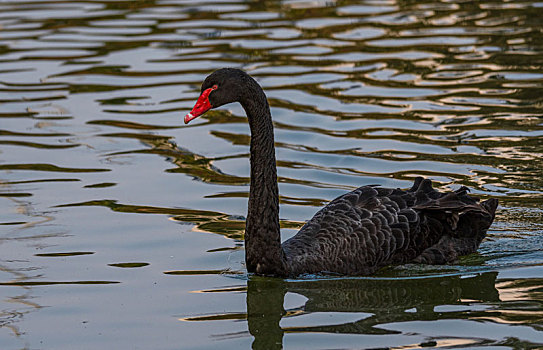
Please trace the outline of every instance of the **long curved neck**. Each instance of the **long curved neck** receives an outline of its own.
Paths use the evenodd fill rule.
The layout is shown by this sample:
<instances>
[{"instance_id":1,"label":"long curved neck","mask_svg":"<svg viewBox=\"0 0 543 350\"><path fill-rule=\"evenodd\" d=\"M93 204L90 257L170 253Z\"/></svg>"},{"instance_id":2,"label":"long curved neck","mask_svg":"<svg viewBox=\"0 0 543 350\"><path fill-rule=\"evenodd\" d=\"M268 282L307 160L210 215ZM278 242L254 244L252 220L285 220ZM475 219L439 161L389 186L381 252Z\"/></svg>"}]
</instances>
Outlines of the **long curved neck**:
<instances>
[{"instance_id":1,"label":"long curved neck","mask_svg":"<svg viewBox=\"0 0 543 350\"><path fill-rule=\"evenodd\" d=\"M255 86L250 86L250 94L241 103L246 112L251 131L250 154L251 171L250 178L250 189L245 234L246 265L249 272L281 276L287 275L285 257L281 245L279 219L279 201L275 152L273 127L270 110L266 96L258 84L253 81Z\"/></svg>"}]
</instances>

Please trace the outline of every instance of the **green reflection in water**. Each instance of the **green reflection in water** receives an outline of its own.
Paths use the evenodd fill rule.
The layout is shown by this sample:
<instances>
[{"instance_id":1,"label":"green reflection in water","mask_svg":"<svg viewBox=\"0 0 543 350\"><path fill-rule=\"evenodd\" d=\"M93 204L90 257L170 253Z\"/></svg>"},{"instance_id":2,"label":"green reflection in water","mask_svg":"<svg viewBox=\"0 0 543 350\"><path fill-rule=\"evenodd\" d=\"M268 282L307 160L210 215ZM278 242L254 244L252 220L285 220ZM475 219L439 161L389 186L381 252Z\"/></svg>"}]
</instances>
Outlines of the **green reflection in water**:
<instances>
[{"instance_id":1,"label":"green reflection in water","mask_svg":"<svg viewBox=\"0 0 543 350\"><path fill-rule=\"evenodd\" d=\"M123 268L137 268L144 267L149 265L149 263L133 262L129 262L131 263L116 263L108 264L108 266Z\"/></svg>"}]
</instances>

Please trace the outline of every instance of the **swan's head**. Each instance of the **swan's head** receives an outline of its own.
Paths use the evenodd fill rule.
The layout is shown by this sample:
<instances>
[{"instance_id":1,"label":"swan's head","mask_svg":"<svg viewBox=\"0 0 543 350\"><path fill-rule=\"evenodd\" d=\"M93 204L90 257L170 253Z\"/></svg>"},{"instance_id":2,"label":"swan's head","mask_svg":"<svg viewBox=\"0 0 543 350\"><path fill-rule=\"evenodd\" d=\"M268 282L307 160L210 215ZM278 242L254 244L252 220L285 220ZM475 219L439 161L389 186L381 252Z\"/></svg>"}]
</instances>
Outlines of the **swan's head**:
<instances>
[{"instance_id":1,"label":"swan's head","mask_svg":"<svg viewBox=\"0 0 543 350\"><path fill-rule=\"evenodd\" d=\"M202 84L201 89L201 93L192 111L184 117L185 124L202 115L209 110L230 103L240 101L241 96L247 87L247 82L253 79L241 70L233 68L223 68L215 71L206 78Z\"/></svg>"}]
</instances>

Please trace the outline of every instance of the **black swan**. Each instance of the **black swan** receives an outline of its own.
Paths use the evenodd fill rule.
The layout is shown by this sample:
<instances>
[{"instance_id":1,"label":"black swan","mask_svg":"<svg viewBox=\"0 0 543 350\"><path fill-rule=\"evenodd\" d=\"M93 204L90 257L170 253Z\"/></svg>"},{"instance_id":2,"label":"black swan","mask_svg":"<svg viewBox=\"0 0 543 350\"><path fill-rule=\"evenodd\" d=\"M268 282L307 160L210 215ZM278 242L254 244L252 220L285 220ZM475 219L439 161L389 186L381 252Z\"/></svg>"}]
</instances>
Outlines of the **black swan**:
<instances>
[{"instance_id":1,"label":"black swan","mask_svg":"<svg viewBox=\"0 0 543 350\"><path fill-rule=\"evenodd\" d=\"M493 198L480 203L478 198L467 195L468 189L463 187L453 192L443 193L433 190L431 180L417 177L409 190L386 188L375 186L364 186L334 199L303 226L297 234L281 244L279 217L279 201L273 127L270 110L266 95L258 83L241 69L223 68L214 72L206 78L201 87L201 94L192 110L183 120L187 123L211 109L233 102L240 102L247 115L251 133L250 150L250 188L245 233L246 267L249 273L287 277L295 277L302 274L329 273L348 275L367 275L386 265L408 263L444 264L455 261L458 256L475 252L493 221L498 201Z\"/></svg>"}]
</instances>

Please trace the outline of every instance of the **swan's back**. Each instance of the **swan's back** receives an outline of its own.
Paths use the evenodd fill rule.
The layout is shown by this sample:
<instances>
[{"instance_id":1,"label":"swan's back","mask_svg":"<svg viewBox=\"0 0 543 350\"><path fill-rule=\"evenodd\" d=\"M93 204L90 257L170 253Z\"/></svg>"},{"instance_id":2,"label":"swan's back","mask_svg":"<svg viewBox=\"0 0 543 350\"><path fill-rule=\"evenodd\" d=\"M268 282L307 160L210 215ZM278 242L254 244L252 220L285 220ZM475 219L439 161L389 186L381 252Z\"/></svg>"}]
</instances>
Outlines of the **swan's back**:
<instances>
[{"instance_id":1,"label":"swan's back","mask_svg":"<svg viewBox=\"0 0 543 350\"><path fill-rule=\"evenodd\" d=\"M467 194L467 188L462 188L454 192L441 193L433 189L430 179L417 178L412 188L408 190L394 189L371 186L364 186L339 197L332 201L303 226L295 236L283 243L289 273L294 276L303 273L327 272L351 275L360 275L369 274L386 265L411 262L417 262L434 264L452 262L459 256L475 252L485 235L494 218L498 200L491 199L481 203L478 199Z\"/></svg>"}]
</instances>

